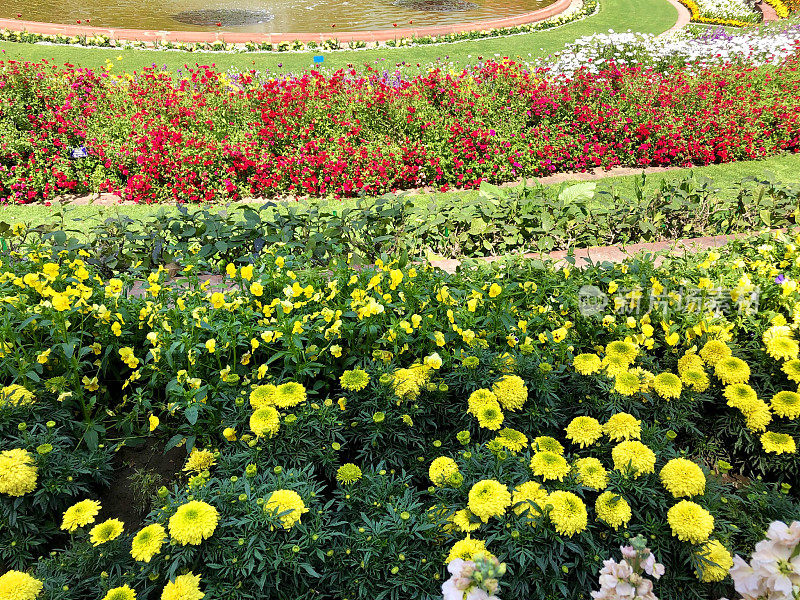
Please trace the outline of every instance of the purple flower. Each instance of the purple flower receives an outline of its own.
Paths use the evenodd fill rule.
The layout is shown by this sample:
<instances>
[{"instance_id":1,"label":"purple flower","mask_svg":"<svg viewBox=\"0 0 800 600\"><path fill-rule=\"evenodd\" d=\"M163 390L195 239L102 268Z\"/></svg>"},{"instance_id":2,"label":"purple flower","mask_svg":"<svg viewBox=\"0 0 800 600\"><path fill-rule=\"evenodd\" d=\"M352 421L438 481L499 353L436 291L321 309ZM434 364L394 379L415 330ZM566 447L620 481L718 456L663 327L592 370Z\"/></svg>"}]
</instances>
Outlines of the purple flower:
<instances>
[{"instance_id":1,"label":"purple flower","mask_svg":"<svg viewBox=\"0 0 800 600\"><path fill-rule=\"evenodd\" d=\"M783 274L779 274L779 275L775 277L775 283L780 284L784 283L786 279L784 275Z\"/></svg>"}]
</instances>

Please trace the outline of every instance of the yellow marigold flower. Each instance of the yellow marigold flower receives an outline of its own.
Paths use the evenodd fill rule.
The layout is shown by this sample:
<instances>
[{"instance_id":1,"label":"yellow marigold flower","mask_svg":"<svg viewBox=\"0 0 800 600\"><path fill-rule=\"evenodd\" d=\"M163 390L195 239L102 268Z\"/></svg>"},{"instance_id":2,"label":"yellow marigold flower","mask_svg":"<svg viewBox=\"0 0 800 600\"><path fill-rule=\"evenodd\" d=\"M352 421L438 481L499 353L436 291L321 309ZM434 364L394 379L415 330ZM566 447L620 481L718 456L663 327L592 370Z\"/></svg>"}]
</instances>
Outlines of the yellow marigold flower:
<instances>
[{"instance_id":1,"label":"yellow marigold flower","mask_svg":"<svg viewBox=\"0 0 800 600\"><path fill-rule=\"evenodd\" d=\"M699 392L703 392L707 390L710 384L708 376L705 372L702 367L698 368L691 367L686 369L681 372L681 381L694 391Z\"/></svg>"},{"instance_id":2,"label":"yellow marigold flower","mask_svg":"<svg viewBox=\"0 0 800 600\"><path fill-rule=\"evenodd\" d=\"M703 544L695 554L700 560L700 568L694 572L700 581L707 582L714 582L721 581L727 577L730 569L733 565L733 558L731 554L723 544L717 540L709 540Z\"/></svg>"},{"instance_id":3,"label":"yellow marigold flower","mask_svg":"<svg viewBox=\"0 0 800 600\"><path fill-rule=\"evenodd\" d=\"M6 494L12 496L22 496L33 491L36 487L37 481L37 468L34 462L34 457L27 450L17 448L0 452L0 494Z\"/></svg>"},{"instance_id":4,"label":"yellow marigold flower","mask_svg":"<svg viewBox=\"0 0 800 600\"><path fill-rule=\"evenodd\" d=\"M624 441L615 446L612 451L612 457L615 469L627 475L637 478L643 474L653 473L656 460L655 455L652 450L642 443L638 441Z\"/></svg>"},{"instance_id":5,"label":"yellow marigold flower","mask_svg":"<svg viewBox=\"0 0 800 600\"><path fill-rule=\"evenodd\" d=\"M193 500L180 506L170 518L168 524L170 536L183 546L190 545L199 545L203 540L211 537L216 529L218 521L218 513L216 508L205 502Z\"/></svg>"},{"instance_id":6,"label":"yellow marigold flower","mask_svg":"<svg viewBox=\"0 0 800 600\"><path fill-rule=\"evenodd\" d=\"M6 404L13 406L17 406L28 405L34 402L35 398L33 393L28 390L24 387L17 384L12 384L1 388L0 389L0 407Z\"/></svg>"},{"instance_id":7,"label":"yellow marigold flower","mask_svg":"<svg viewBox=\"0 0 800 600\"><path fill-rule=\"evenodd\" d=\"M682 500L668 510L667 519L673 534L680 540L695 544L699 544L707 541L714 527L714 518L710 513L699 505L691 501Z\"/></svg>"},{"instance_id":8,"label":"yellow marigold flower","mask_svg":"<svg viewBox=\"0 0 800 600\"><path fill-rule=\"evenodd\" d=\"M593 457L588 457L579 459L574 464L574 468L577 472L577 481L584 486L598 491L603 490L608 486L608 476L606 470L598 459Z\"/></svg>"},{"instance_id":9,"label":"yellow marigold flower","mask_svg":"<svg viewBox=\"0 0 800 600\"><path fill-rule=\"evenodd\" d=\"M602 361L602 365L609 377L615 377L621 373L627 372L631 364L623 355L617 354L607 354Z\"/></svg>"},{"instance_id":10,"label":"yellow marigold flower","mask_svg":"<svg viewBox=\"0 0 800 600\"><path fill-rule=\"evenodd\" d=\"M108 591L102 600L136 600L136 591L127 585L122 586L113 588L108 590Z\"/></svg>"},{"instance_id":11,"label":"yellow marigold flower","mask_svg":"<svg viewBox=\"0 0 800 600\"><path fill-rule=\"evenodd\" d=\"M345 463L337 469L336 480L345 485L350 485L361 479L362 475L362 469L353 463Z\"/></svg>"},{"instance_id":12,"label":"yellow marigold flower","mask_svg":"<svg viewBox=\"0 0 800 600\"><path fill-rule=\"evenodd\" d=\"M653 387L655 377L652 372L639 367L631 368L630 372L638 377L640 382L640 393L648 393Z\"/></svg>"},{"instance_id":13,"label":"yellow marigold flower","mask_svg":"<svg viewBox=\"0 0 800 600\"><path fill-rule=\"evenodd\" d=\"M783 325L777 325L771 327L765 331L762 337L764 343L768 354L773 358L777 360L788 360L797 359L800 351L797 341L794 340L792 331L790 327Z\"/></svg>"},{"instance_id":14,"label":"yellow marigold flower","mask_svg":"<svg viewBox=\"0 0 800 600\"><path fill-rule=\"evenodd\" d=\"M215 463L216 459L214 453L206 449L200 450L194 447L182 471L201 473L204 471L208 471Z\"/></svg>"},{"instance_id":15,"label":"yellow marigold flower","mask_svg":"<svg viewBox=\"0 0 800 600\"><path fill-rule=\"evenodd\" d=\"M578 445L582 448L590 446L602 437L603 433L603 429L598 420L588 416L580 416L573 419L566 428L566 438L574 444Z\"/></svg>"},{"instance_id":16,"label":"yellow marigold flower","mask_svg":"<svg viewBox=\"0 0 800 600\"><path fill-rule=\"evenodd\" d=\"M615 530L622 526L627 525L633 515L630 506L626 500L620 496L609 491L605 491L597 497L595 508L598 518L606 523Z\"/></svg>"},{"instance_id":17,"label":"yellow marigold flower","mask_svg":"<svg viewBox=\"0 0 800 600\"><path fill-rule=\"evenodd\" d=\"M255 411L251 416L249 420L250 429L254 432L257 437L263 437L268 434L271 437L277 433L280 427L280 420L279 415L274 406L266 406Z\"/></svg>"},{"instance_id":18,"label":"yellow marigold flower","mask_svg":"<svg viewBox=\"0 0 800 600\"><path fill-rule=\"evenodd\" d=\"M481 408L486 406L496 404L499 408L499 403L494 393L486 389L480 389L472 392L468 400L468 412L476 416Z\"/></svg>"},{"instance_id":19,"label":"yellow marigold flower","mask_svg":"<svg viewBox=\"0 0 800 600\"><path fill-rule=\"evenodd\" d=\"M588 522L588 515L586 507L582 500L576 495L570 492L564 491L554 491L547 496L547 503L552 507L549 513L549 517L559 535L565 535L569 537L581 532L586 529Z\"/></svg>"},{"instance_id":20,"label":"yellow marigold flower","mask_svg":"<svg viewBox=\"0 0 800 600\"><path fill-rule=\"evenodd\" d=\"M531 445L534 451L548 451L557 454L563 455L564 451L564 447L559 441L552 437L548 436L537 436Z\"/></svg>"},{"instance_id":21,"label":"yellow marigold flower","mask_svg":"<svg viewBox=\"0 0 800 600\"><path fill-rule=\"evenodd\" d=\"M501 429L497 438L495 438L500 444L511 452L516 453L527 447L528 443L528 438L520 431L508 427Z\"/></svg>"},{"instance_id":22,"label":"yellow marigold flower","mask_svg":"<svg viewBox=\"0 0 800 600\"><path fill-rule=\"evenodd\" d=\"M547 498L547 491L538 483L534 481L527 481L516 487L512 495L512 510L517 515L523 515L526 511L530 514L538 514L540 510L538 502ZM535 503L537 508L532 507Z\"/></svg>"},{"instance_id":23,"label":"yellow marigold flower","mask_svg":"<svg viewBox=\"0 0 800 600\"><path fill-rule=\"evenodd\" d=\"M503 408L507 410L515 411L522 408L528 398L528 390L524 382L519 376L513 375L506 375L493 384L492 391Z\"/></svg>"},{"instance_id":24,"label":"yellow marigold flower","mask_svg":"<svg viewBox=\"0 0 800 600\"><path fill-rule=\"evenodd\" d=\"M685 496L690 497L697 495L702 495L705 491L706 479L702 470L698 465L691 461L683 458L674 458L667 462L660 472L660 479L666 490L676 498Z\"/></svg>"},{"instance_id":25,"label":"yellow marigold flower","mask_svg":"<svg viewBox=\"0 0 800 600\"><path fill-rule=\"evenodd\" d=\"M77 528L93 523L101 508L100 502L88 499L76 503L67 509L63 515L61 529L65 530L69 532L74 532Z\"/></svg>"},{"instance_id":26,"label":"yellow marigold flower","mask_svg":"<svg viewBox=\"0 0 800 600\"><path fill-rule=\"evenodd\" d=\"M14 570L11 570L0 576L0 600L33 600L38 597L41 592L44 584L39 580L26 573Z\"/></svg>"},{"instance_id":27,"label":"yellow marigold flower","mask_svg":"<svg viewBox=\"0 0 800 600\"><path fill-rule=\"evenodd\" d=\"M455 461L451 458L445 456L441 456L433 460L429 468L429 477L436 487L441 487L447 485L452 477L459 473L459 468Z\"/></svg>"},{"instance_id":28,"label":"yellow marigold flower","mask_svg":"<svg viewBox=\"0 0 800 600\"><path fill-rule=\"evenodd\" d=\"M140 530L132 540L131 556L136 560L149 563L153 556L159 553L166 537L166 531L162 525L156 523L147 526Z\"/></svg>"},{"instance_id":29,"label":"yellow marigold flower","mask_svg":"<svg viewBox=\"0 0 800 600\"><path fill-rule=\"evenodd\" d=\"M787 418L793 420L800 416L800 393L789 391L781 391L774 395L771 401L771 410L780 417Z\"/></svg>"},{"instance_id":30,"label":"yellow marigold flower","mask_svg":"<svg viewBox=\"0 0 800 600\"><path fill-rule=\"evenodd\" d=\"M477 555L482 554L488 557L493 556L487 552L485 542L481 540L471 538L468 534L465 539L455 542L444 562L446 565L456 559L461 559L467 561L473 560Z\"/></svg>"},{"instance_id":31,"label":"yellow marigold flower","mask_svg":"<svg viewBox=\"0 0 800 600\"><path fill-rule=\"evenodd\" d=\"M724 384L729 385L746 383L750 377L750 369L746 362L736 357L731 357L720 359L716 364L714 368L715 374Z\"/></svg>"},{"instance_id":32,"label":"yellow marigold flower","mask_svg":"<svg viewBox=\"0 0 800 600\"><path fill-rule=\"evenodd\" d=\"M511 502L511 495L508 490L507 486L495 480L486 479L479 482L473 485L469 492L468 498L468 507L471 512L485 523L491 517L504 515Z\"/></svg>"},{"instance_id":33,"label":"yellow marigold flower","mask_svg":"<svg viewBox=\"0 0 800 600\"><path fill-rule=\"evenodd\" d=\"M738 409L746 415L754 411L760 407L761 402L757 397L755 390L750 386L746 384L734 384L725 387L723 394L727 401L727 405Z\"/></svg>"},{"instance_id":34,"label":"yellow marigold flower","mask_svg":"<svg viewBox=\"0 0 800 600\"><path fill-rule=\"evenodd\" d=\"M237 437L235 429L234 429L230 427L226 427L223 431L223 438L224 436L227 441L234 441L238 438Z\"/></svg>"},{"instance_id":35,"label":"yellow marigold flower","mask_svg":"<svg viewBox=\"0 0 800 600\"><path fill-rule=\"evenodd\" d=\"M715 366L719 361L732 355L731 349L723 342L719 340L709 340L700 351L700 356L707 365L711 366Z\"/></svg>"},{"instance_id":36,"label":"yellow marigold flower","mask_svg":"<svg viewBox=\"0 0 800 600\"><path fill-rule=\"evenodd\" d=\"M765 452L779 454L787 453L788 454L794 454L796 451L796 446L795 441L790 435L773 432L765 432L760 439Z\"/></svg>"},{"instance_id":37,"label":"yellow marigold flower","mask_svg":"<svg viewBox=\"0 0 800 600\"><path fill-rule=\"evenodd\" d=\"M617 340L611 342L606 346L605 351L606 355L617 355L622 357L630 364L634 362L638 355L639 351L638 347L633 343L626 341Z\"/></svg>"},{"instance_id":38,"label":"yellow marigold flower","mask_svg":"<svg viewBox=\"0 0 800 600\"><path fill-rule=\"evenodd\" d=\"M568 474L570 469L569 465L563 456L550 451L541 451L535 453L531 459L530 463L530 467L535 476L541 477L545 480L556 480L563 481L563 478Z\"/></svg>"},{"instance_id":39,"label":"yellow marigold flower","mask_svg":"<svg viewBox=\"0 0 800 600\"><path fill-rule=\"evenodd\" d=\"M368 374L363 369L345 370L340 378L340 384L343 389L349 391L359 391L364 389L368 385L370 378Z\"/></svg>"},{"instance_id":40,"label":"yellow marigold flower","mask_svg":"<svg viewBox=\"0 0 800 600\"><path fill-rule=\"evenodd\" d=\"M274 404L280 408L294 407L306 401L306 389L302 384L294 382L287 382L277 386L274 397Z\"/></svg>"},{"instance_id":41,"label":"yellow marigold flower","mask_svg":"<svg viewBox=\"0 0 800 600\"><path fill-rule=\"evenodd\" d=\"M790 381L792 381L796 383L800 383L800 359L794 359L784 363L782 367L783 372L786 374Z\"/></svg>"},{"instance_id":42,"label":"yellow marigold flower","mask_svg":"<svg viewBox=\"0 0 800 600\"><path fill-rule=\"evenodd\" d=\"M500 408L500 404L495 402L494 404L487 404L483 406L478 410L477 417L480 427L495 431L500 429L504 419L504 415Z\"/></svg>"},{"instance_id":43,"label":"yellow marigold flower","mask_svg":"<svg viewBox=\"0 0 800 600\"><path fill-rule=\"evenodd\" d=\"M166 585L161 596L161 600L201 600L206 596L200 589L200 576L189 573L178 576L173 581L169 581Z\"/></svg>"},{"instance_id":44,"label":"yellow marigold flower","mask_svg":"<svg viewBox=\"0 0 800 600\"><path fill-rule=\"evenodd\" d=\"M623 371L616 374L614 379L615 381L614 389L616 392L626 396L631 396L641 391L641 382L639 378L636 374L629 371Z\"/></svg>"},{"instance_id":45,"label":"yellow marigold flower","mask_svg":"<svg viewBox=\"0 0 800 600\"><path fill-rule=\"evenodd\" d=\"M752 432L758 432L765 431L767 427L772 420L772 414L765 402L759 400L760 407L745 415L745 423L747 428Z\"/></svg>"},{"instance_id":46,"label":"yellow marigold flower","mask_svg":"<svg viewBox=\"0 0 800 600\"><path fill-rule=\"evenodd\" d=\"M109 519L96 525L90 530L90 540L94 546L98 546L119 537L123 532L124 526L123 522L118 519Z\"/></svg>"},{"instance_id":47,"label":"yellow marigold flower","mask_svg":"<svg viewBox=\"0 0 800 600\"><path fill-rule=\"evenodd\" d=\"M641 437L641 421L637 419L628 413L615 413L603 426L603 431L608 436L611 441L638 439Z\"/></svg>"},{"instance_id":48,"label":"yellow marigold flower","mask_svg":"<svg viewBox=\"0 0 800 600\"><path fill-rule=\"evenodd\" d=\"M279 517L284 529L290 529L301 520L302 514L308 512L300 495L296 492L292 490L281 489L273 492L267 501L264 505L264 511Z\"/></svg>"},{"instance_id":49,"label":"yellow marigold flower","mask_svg":"<svg viewBox=\"0 0 800 600\"><path fill-rule=\"evenodd\" d=\"M684 372L690 369L699 370L704 370L704 363L702 358L697 354L693 352L687 352L678 360L678 371L681 376L683 376Z\"/></svg>"},{"instance_id":50,"label":"yellow marigold flower","mask_svg":"<svg viewBox=\"0 0 800 600\"><path fill-rule=\"evenodd\" d=\"M654 378L653 383L653 388L659 396L665 399L676 399L680 397L682 389L682 383L679 377L671 373L661 373Z\"/></svg>"},{"instance_id":51,"label":"yellow marigold flower","mask_svg":"<svg viewBox=\"0 0 800 600\"><path fill-rule=\"evenodd\" d=\"M480 528L480 521L467 509L462 509L455 512L448 520L463 533L469 533Z\"/></svg>"},{"instance_id":52,"label":"yellow marigold flower","mask_svg":"<svg viewBox=\"0 0 800 600\"><path fill-rule=\"evenodd\" d=\"M250 392L249 399L251 407L255 410L274 405L275 394L277 389L275 385L271 384L266 384L264 385L258 385Z\"/></svg>"},{"instance_id":53,"label":"yellow marigold flower","mask_svg":"<svg viewBox=\"0 0 800 600\"><path fill-rule=\"evenodd\" d=\"M573 365L576 371L582 375L591 375L600 371L601 365L601 360L597 354L589 353L583 353L574 357L573 361Z\"/></svg>"}]
</instances>

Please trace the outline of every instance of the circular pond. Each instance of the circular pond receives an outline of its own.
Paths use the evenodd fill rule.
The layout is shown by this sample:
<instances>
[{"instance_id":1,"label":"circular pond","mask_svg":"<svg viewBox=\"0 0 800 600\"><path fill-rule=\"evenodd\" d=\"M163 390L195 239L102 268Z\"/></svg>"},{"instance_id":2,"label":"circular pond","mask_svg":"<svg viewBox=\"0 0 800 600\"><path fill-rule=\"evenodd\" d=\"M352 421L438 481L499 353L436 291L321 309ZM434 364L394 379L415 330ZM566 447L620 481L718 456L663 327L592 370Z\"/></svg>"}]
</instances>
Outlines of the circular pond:
<instances>
[{"instance_id":1,"label":"circular pond","mask_svg":"<svg viewBox=\"0 0 800 600\"><path fill-rule=\"evenodd\" d=\"M85 24L100 27L163 30L264 32L323 32L335 37L336 31L358 31L436 26L517 16L551 5L555 0L83 0L79 3L62 0L6 0L0 3L0 17L65 24Z\"/></svg>"}]
</instances>

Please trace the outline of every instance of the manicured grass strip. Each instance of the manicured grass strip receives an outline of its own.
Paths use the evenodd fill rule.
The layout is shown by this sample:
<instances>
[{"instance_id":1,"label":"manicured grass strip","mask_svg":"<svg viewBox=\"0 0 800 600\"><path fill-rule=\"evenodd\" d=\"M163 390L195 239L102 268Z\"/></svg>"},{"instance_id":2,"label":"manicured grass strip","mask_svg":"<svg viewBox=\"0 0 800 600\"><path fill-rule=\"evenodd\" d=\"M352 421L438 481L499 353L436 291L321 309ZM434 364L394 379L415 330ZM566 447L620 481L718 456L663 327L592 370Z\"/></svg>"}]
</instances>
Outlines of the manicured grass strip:
<instances>
[{"instance_id":1,"label":"manicured grass strip","mask_svg":"<svg viewBox=\"0 0 800 600\"><path fill-rule=\"evenodd\" d=\"M643 33L660 33L670 28L677 20L677 10L665 0L602 0L597 14L556 29L502 38L493 38L435 46L391 49L376 49L326 53L324 66L335 69L345 67L350 63L360 66L367 62L393 68L397 63L424 64L439 60L456 64L473 64L483 57L505 56L524 58L546 56L561 49L577 38L599 32L632 30ZM153 64L175 70L187 64L215 65L222 69L235 68L241 70L257 69L263 72L284 72L301 70L311 66L314 53L192 53L176 51L161 51L106 49L89 49L81 47L0 42L0 59L39 61L45 59L59 64L66 63L93 68L102 68L110 59L114 64L114 72L140 70Z\"/></svg>"},{"instance_id":2,"label":"manicured grass strip","mask_svg":"<svg viewBox=\"0 0 800 600\"><path fill-rule=\"evenodd\" d=\"M687 169L681 169L647 175L645 190L651 192L658 188L662 181L675 181L692 173L711 178L715 187L726 190L748 177L764 177L771 173L776 180L788 184L800 184L800 155L785 155L757 161L745 161ZM111 218L120 215L126 215L137 221L159 211L175 211L176 207L169 205L114 205L110 206L76 205L64 207L63 213L67 221L66 228L84 232L89 230L92 223L99 219ZM25 222L30 226L49 225L61 227L60 207L56 206L30 205L11 205L0 207L0 220L8 223ZM631 190L638 175L609 177L597 181L598 190L613 188ZM468 198L479 192L471 190L431 194L419 194L419 202L426 202L430 197L440 198L456 196ZM318 202L334 202L343 208L353 205L357 201L350 199L336 201L320 200Z\"/></svg>"}]
</instances>

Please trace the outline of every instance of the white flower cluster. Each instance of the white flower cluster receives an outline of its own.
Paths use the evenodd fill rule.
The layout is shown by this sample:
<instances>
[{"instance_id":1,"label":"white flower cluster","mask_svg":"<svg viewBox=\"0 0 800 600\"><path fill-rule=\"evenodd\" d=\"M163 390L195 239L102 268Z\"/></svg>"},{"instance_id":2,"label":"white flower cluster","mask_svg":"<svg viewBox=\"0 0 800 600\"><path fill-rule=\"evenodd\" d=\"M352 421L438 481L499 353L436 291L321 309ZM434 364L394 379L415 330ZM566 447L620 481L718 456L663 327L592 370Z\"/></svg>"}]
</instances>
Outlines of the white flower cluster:
<instances>
[{"instance_id":1,"label":"white flower cluster","mask_svg":"<svg viewBox=\"0 0 800 600\"><path fill-rule=\"evenodd\" d=\"M759 65L779 62L794 54L800 41L800 25L788 29L727 34L721 27L718 31L711 31L700 37L689 38L683 36L661 37L657 38L648 34L610 32L583 37L566 46L565 50L548 58L537 61L530 65L535 68L545 68L553 75L570 75L582 67L595 74L610 63L620 66L642 65L662 70L689 64L701 67L732 63Z\"/></svg>"},{"instance_id":2,"label":"white flower cluster","mask_svg":"<svg viewBox=\"0 0 800 600\"><path fill-rule=\"evenodd\" d=\"M653 581L643 576L647 574L657 580L664 574L665 570L664 566L658 563L649 548L645 547L645 539L640 535L631 541L633 545L620 547L623 558L618 564L614 559L605 560L599 576L600 590L591 592L592 598L596 600L658 600L653 591Z\"/></svg>"},{"instance_id":3,"label":"white flower cluster","mask_svg":"<svg viewBox=\"0 0 800 600\"><path fill-rule=\"evenodd\" d=\"M479 554L471 561L456 559L450 562L447 568L452 577L442 584L443 600L501 600L496 594L499 587L499 579L506 573L506 565L498 561L495 557Z\"/></svg>"},{"instance_id":4,"label":"white flower cluster","mask_svg":"<svg viewBox=\"0 0 800 600\"><path fill-rule=\"evenodd\" d=\"M735 20L755 23L760 21L760 16L753 4L749 3L744 0L695 0L699 8L700 16L712 19L718 19Z\"/></svg>"},{"instance_id":5,"label":"white flower cluster","mask_svg":"<svg viewBox=\"0 0 800 600\"><path fill-rule=\"evenodd\" d=\"M793 600L800 597L800 522L796 521L789 526L782 522L776 521L771 524L767 532L767 538L757 544L749 564L737 554L730 572L736 590L743 600Z\"/></svg>"}]
</instances>

